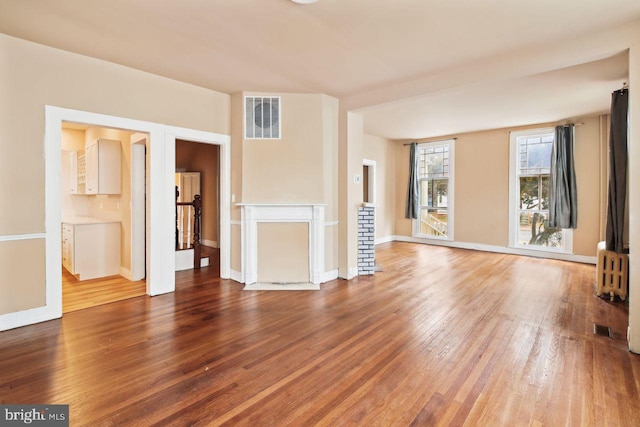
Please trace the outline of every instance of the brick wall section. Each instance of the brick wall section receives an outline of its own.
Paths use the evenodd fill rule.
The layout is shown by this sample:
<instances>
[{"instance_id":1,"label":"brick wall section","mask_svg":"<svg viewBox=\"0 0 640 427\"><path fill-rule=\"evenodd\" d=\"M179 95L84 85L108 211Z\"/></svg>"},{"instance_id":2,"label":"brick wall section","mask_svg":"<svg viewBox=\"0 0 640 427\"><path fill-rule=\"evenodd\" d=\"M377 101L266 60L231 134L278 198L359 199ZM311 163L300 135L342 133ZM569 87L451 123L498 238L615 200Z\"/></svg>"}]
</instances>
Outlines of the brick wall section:
<instances>
[{"instance_id":1,"label":"brick wall section","mask_svg":"<svg viewBox=\"0 0 640 427\"><path fill-rule=\"evenodd\" d=\"M360 207L358 210L358 275L367 275L374 274L375 260L375 228L374 224L375 212L375 207Z\"/></svg>"}]
</instances>

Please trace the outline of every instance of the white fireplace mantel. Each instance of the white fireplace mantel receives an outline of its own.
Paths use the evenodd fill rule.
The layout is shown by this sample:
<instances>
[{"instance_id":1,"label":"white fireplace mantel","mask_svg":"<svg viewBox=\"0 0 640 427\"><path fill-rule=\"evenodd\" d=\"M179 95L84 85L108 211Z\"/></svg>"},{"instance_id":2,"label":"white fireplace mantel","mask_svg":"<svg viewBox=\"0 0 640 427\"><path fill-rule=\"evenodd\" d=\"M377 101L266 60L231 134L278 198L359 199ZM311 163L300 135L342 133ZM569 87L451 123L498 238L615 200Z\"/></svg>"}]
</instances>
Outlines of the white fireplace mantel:
<instances>
[{"instance_id":1,"label":"white fireplace mantel","mask_svg":"<svg viewBox=\"0 0 640 427\"><path fill-rule=\"evenodd\" d=\"M242 244L241 253L244 284L252 284L257 282L258 262L258 222L281 222L285 223L304 222L309 223L309 279L314 284L321 284L324 275L325 259L325 239L324 204L261 204L239 203L242 214L241 228L242 232Z\"/></svg>"}]
</instances>

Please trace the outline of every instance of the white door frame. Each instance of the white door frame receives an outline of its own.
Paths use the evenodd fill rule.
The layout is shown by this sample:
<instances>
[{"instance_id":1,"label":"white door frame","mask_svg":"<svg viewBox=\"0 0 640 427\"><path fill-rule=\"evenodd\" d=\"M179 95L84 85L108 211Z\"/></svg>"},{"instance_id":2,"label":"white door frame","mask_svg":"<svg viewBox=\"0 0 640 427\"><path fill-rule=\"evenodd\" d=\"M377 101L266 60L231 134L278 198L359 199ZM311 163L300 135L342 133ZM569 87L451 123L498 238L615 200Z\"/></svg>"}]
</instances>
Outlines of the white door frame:
<instances>
[{"instance_id":1,"label":"white door frame","mask_svg":"<svg viewBox=\"0 0 640 427\"><path fill-rule=\"evenodd\" d=\"M149 207L146 227L147 241L147 293L152 296L175 291L175 230L175 195L174 186L175 158L175 138L219 145L221 158L220 171L221 198L220 207L220 278L229 278L230 272L230 137L225 135L106 115L45 105L45 135L44 139L45 169L45 281L46 297L45 306L0 316L0 331L61 317L62 313L61 248L61 131L63 121L144 132L149 136L147 156L149 162L147 195Z\"/></svg>"},{"instance_id":2,"label":"white door frame","mask_svg":"<svg viewBox=\"0 0 640 427\"><path fill-rule=\"evenodd\" d=\"M367 179L368 183L368 187L367 189L369 197L369 204L377 204L376 195L376 161L368 159L363 159L363 166L368 166L368 174Z\"/></svg>"},{"instance_id":3,"label":"white door frame","mask_svg":"<svg viewBox=\"0 0 640 427\"><path fill-rule=\"evenodd\" d=\"M144 279L146 274L146 265L151 263L146 256L146 248L149 244L145 226L148 221L147 213L151 210L147 205L146 190L149 186L147 181L148 175L146 174L147 166L146 149L148 145L148 135L143 133L136 133L130 137L131 147L131 216L130 220L131 228L131 256L130 260L131 266L129 280L136 281ZM147 282L147 294L151 293Z\"/></svg>"}]
</instances>

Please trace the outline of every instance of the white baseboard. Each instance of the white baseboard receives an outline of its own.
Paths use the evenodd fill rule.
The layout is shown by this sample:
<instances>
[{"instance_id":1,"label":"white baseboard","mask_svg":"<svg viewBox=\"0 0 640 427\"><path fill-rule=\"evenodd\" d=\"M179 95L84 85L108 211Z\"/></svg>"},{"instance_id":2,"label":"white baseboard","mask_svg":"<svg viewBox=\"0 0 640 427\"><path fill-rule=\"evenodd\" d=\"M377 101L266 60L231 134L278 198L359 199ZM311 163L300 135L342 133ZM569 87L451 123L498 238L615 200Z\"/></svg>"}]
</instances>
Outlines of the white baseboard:
<instances>
[{"instance_id":1,"label":"white baseboard","mask_svg":"<svg viewBox=\"0 0 640 427\"><path fill-rule=\"evenodd\" d=\"M209 247L216 248L218 248L218 242L216 241L204 239L202 239L202 245Z\"/></svg>"},{"instance_id":2,"label":"white baseboard","mask_svg":"<svg viewBox=\"0 0 640 427\"><path fill-rule=\"evenodd\" d=\"M323 283L337 279L339 276L338 268L334 270L328 271L324 273L323 277L322 282Z\"/></svg>"},{"instance_id":3,"label":"white baseboard","mask_svg":"<svg viewBox=\"0 0 640 427\"><path fill-rule=\"evenodd\" d=\"M597 258L594 256L588 256L536 250L531 250L501 246L462 242L448 241L442 241L405 236L395 235L392 240L397 241L425 244L458 248L463 249L477 250L481 251L534 257L567 261L590 264L596 264Z\"/></svg>"},{"instance_id":4,"label":"white baseboard","mask_svg":"<svg viewBox=\"0 0 640 427\"><path fill-rule=\"evenodd\" d=\"M388 236L384 237L375 239L375 245L386 243L394 241L394 237L397 237L395 236Z\"/></svg>"},{"instance_id":5,"label":"white baseboard","mask_svg":"<svg viewBox=\"0 0 640 427\"><path fill-rule=\"evenodd\" d=\"M62 312L51 306L46 306L0 315L0 331L3 331L29 325L54 319L61 318L62 316Z\"/></svg>"},{"instance_id":6,"label":"white baseboard","mask_svg":"<svg viewBox=\"0 0 640 427\"><path fill-rule=\"evenodd\" d=\"M231 269L230 272L230 279L240 283L244 283L243 277L241 272Z\"/></svg>"},{"instance_id":7,"label":"white baseboard","mask_svg":"<svg viewBox=\"0 0 640 427\"><path fill-rule=\"evenodd\" d=\"M336 269L334 270L328 271L323 274L322 278L321 283L324 283L338 278L338 270ZM240 283L244 283L241 272L235 270L231 270L230 279Z\"/></svg>"},{"instance_id":8,"label":"white baseboard","mask_svg":"<svg viewBox=\"0 0 640 427\"><path fill-rule=\"evenodd\" d=\"M179 271L193 269L194 261L194 249L186 249L186 250L175 251L175 271ZM202 267L207 267L209 264L209 257L201 258L200 265Z\"/></svg>"},{"instance_id":9,"label":"white baseboard","mask_svg":"<svg viewBox=\"0 0 640 427\"><path fill-rule=\"evenodd\" d=\"M120 269L120 275L130 281L133 281L132 276L133 278L131 270L127 268L121 266Z\"/></svg>"},{"instance_id":10,"label":"white baseboard","mask_svg":"<svg viewBox=\"0 0 640 427\"><path fill-rule=\"evenodd\" d=\"M348 270L347 277L340 276L338 277L346 280L350 280L359 275L358 272L358 267L356 266L354 267L349 267Z\"/></svg>"}]
</instances>

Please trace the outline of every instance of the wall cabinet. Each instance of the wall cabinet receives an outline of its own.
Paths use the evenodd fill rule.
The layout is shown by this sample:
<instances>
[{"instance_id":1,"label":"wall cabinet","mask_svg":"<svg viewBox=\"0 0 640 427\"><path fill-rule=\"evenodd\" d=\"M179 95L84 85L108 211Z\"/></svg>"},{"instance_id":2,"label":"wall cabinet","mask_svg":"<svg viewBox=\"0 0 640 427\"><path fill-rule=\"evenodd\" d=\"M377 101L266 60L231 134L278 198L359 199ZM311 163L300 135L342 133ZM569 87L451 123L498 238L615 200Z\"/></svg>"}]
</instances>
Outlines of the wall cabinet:
<instances>
[{"instance_id":1,"label":"wall cabinet","mask_svg":"<svg viewBox=\"0 0 640 427\"><path fill-rule=\"evenodd\" d=\"M69 153L69 190L71 194L86 194L85 184L86 182L86 165L84 152L78 152L74 151Z\"/></svg>"},{"instance_id":2,"label":"wall cabinet","mask_svg":"<svg viewBox=\"0 0 640 427\"><path fill-rule=\"evenodd\" d=\"M85 194L121 194L121 141L105 139L98 139L86 144L85 151L86 175Z\"/></svg>"},{"instance_id":3,"label":"wall cabinet","mask_svg":"<svg viewBox=\"0 0 640 427\"><path fill-rule=\"evenodd\" d=\"M81 280L86 280L96 278L116 275L120 274L120 222L105 222L95 219L84 218L66 221L62 223L62 260L64 268Z\"/></svg>"}]
</instances>

